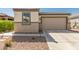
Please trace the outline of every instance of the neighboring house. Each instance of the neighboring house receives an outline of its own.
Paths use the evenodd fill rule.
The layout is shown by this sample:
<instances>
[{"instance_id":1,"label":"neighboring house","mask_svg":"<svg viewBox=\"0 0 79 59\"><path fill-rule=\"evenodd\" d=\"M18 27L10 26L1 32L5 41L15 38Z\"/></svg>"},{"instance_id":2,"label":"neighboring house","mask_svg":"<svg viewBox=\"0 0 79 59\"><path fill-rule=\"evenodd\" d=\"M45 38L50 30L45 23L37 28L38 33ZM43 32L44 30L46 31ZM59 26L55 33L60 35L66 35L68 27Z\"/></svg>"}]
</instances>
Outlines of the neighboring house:
<instances>
[{"instance_id":1,"label":"neighboring house","mask_svg":"<svg viewBox=\"0 0 79 59\"><path fill-rule=\"evenodd\" d=\"M43 12L39 12L39 9L35 8L37 9L32 8L31 10L31 8L29 9L18 8L20 9L17 8L12 9L14 10L14 24L15 22L14 27L15 32L34 32L32 33L37 32L39 32L43 30L56 30L60 29L61 30L66 29L70 29L70 26L68 22L68 15L69 17L70 13L54 13L50 12L52 13Z\"/></svg>"},{"instance_id":2,"label":"neighboring house","mask_svg":"<svg viewBox=\"0 0 79 59\"><path fill-rule=\"evenodd\" d=\"M77 14L69 16L70 24L72 29L74 29L78 28L79 30L79 14Z\"/></svg>"},{"instance_id":3,"label":"neighboring house","mask_svg":"<svg viewBox=\"0 0 79 59\"><path fill-rule=\"evenodd\" d=\"M0 20L13 20L14 18L3 13L0 13Z\"/></svg>"}]
</instances>

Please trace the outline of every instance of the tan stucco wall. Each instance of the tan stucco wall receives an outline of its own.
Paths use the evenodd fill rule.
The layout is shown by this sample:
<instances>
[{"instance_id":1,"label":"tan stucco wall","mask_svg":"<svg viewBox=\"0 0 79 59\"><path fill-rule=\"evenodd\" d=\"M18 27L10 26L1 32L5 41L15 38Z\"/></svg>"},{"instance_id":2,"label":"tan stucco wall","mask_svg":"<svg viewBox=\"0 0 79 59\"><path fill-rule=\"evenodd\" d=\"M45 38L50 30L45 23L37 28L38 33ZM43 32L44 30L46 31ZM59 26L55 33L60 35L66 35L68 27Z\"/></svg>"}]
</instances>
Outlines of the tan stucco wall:
<instances>
[{"instance_id":1,"label":"tan stucco wall","mask_svg":"<svg viewBox=\"0 0 79 59\"><path fill-rule=\"evenodd\" d=\"M14 27L14 31L17 32L39 32L39 24L37 23L31 23L31 25L22 25L22 23L18 22L19 23L15 23Z\"/></svg>"},{"instance_id":2,"label":"tan stucco wall","mask_svg":"<svg viewBox=\"0 0 79 59\"><path fill-rule=\"evenodd\" d=\"M22 12L20 11L16 11L18 12L14 11L14 22L22 22Z\"/></svg>"},{"instance_id":3,"label":"tan stucco wall","mask_svg":"<svg viewBox=\"0 0 79 59\"><path fill-rule=\"evenodd\" d=\"M31 22L39 22L39 17L38 12L31 12Z\"/></svg>"},{"instance_id":4,"label":"tan stucco wall","mask_svg":"<svg viewBox=\"0 0 79 59\"><path fill-rule=\"evenodd\" d=\"M39 32L39 18L38 11L14 11L14 23L15 23L14 27L14 31L17 32ZM23 25L22 22L22 12L30 13L31 15L31 24L29 25Z\"/></svg>"},{"instance_id":5,"label":"tan stucco wall","mask_svg":"<svg viewBox=\"0 0 79 59\"><path fill-rule=\"evenodd\" d=\"M53 18L42 18L42 28L45 29L66 29L66 18L55 18L51 17Z\"/></svg>"},{"instance_id":6,"label":"tan stucco wall","mask_svg":"<svg viewBox=\"0 0 79 59\"><path fill-rule=\"evenodd\" d=\"M15 11L14 14L14 21L17 22L22 22L22 12L25 12L23 11ZM35 12L36 11L32 12L34 11L30 12L26 12L26 13L30 13L31 15L31 22L39 22L39 16L37 11Z\"/></svg>"},{"instance_id":7,"label":"tan stucco wall","mask_svg":"<svg viewBox=\"0 0 79 59\"><path fill-rule=\"evenodd\" d=\"M41 20L42 17L42 28L45 29L66 29L66 17L69 15L39 15L39 12L37 11L14 11L14 21L15 25L14 28L15 32L39 32L39 23ZM23 25L22 22L22 12L30 13L31 15L31 24L29 25ZM40 18L40 16L41 16L41 17Z\"/></svg>"}]
</instances>

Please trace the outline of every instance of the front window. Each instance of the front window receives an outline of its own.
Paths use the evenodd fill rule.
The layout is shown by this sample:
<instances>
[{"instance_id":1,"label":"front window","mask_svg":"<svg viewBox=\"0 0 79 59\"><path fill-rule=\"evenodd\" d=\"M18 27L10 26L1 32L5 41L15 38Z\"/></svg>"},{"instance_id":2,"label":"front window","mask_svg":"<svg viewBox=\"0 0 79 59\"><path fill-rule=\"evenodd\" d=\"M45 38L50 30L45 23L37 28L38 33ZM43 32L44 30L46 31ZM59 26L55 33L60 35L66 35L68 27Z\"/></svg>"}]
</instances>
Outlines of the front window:
<instances>
[{"instance_id":1,"label":"front window","mask_svg":"<svg viewBox=\"0 0 79 59\"><path fill-rule=\"evenodd\" d=\"M31 23L30 14L31 13L22 13L22 24L30 24Z\"/></svg>"}]
</instances>

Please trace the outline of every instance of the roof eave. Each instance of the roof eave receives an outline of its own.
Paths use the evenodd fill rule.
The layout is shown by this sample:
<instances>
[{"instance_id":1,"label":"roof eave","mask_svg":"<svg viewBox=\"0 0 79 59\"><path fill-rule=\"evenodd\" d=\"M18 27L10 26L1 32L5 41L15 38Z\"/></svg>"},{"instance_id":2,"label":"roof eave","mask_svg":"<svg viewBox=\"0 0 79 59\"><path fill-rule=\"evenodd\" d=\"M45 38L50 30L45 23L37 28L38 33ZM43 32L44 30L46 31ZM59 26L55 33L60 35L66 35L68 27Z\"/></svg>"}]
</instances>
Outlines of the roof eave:
<instances>
[{"instance_id":1,"label":"roof eave","mask_svg":"<svg viewBox=\"0 0 79 59\"><path fill-rule=\"evenodd\" d=\"M72 15L69 13L60 13L54 12L56 13L52 12L51 13L49 12L41 12L38 14L43 15Z\"/></svg>"},{"instance_id":2,"label":"roof eave","mask_svg":"<svg viewBox=\"0 0 79 59\"><path fill-rule=\"evenodd\" d=\"M13 8L14 11L39 11L39 8Z\"/></svg>"}]
</instances>

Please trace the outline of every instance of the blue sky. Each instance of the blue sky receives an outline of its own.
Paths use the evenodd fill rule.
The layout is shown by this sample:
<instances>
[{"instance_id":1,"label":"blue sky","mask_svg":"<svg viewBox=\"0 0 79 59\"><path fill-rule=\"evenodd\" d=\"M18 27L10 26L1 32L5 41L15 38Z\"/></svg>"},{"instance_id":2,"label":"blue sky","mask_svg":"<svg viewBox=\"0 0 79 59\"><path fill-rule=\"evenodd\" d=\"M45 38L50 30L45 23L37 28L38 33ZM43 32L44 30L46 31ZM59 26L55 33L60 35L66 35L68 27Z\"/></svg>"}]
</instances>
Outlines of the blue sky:
<instances>
[{"instance_id":1,"label":"blue sky","mask_svg":"<svg viewBox=\"0 0 79 59\"><path fill-rule=\"evenodd\" d=\"M79 13L79 8L40 8L40 12L65 12L73 14ZM0 13L4 13L10 16L14 16L14 12L13 12L12 8L0 8Z\"/></svg>"}]
</instances>

